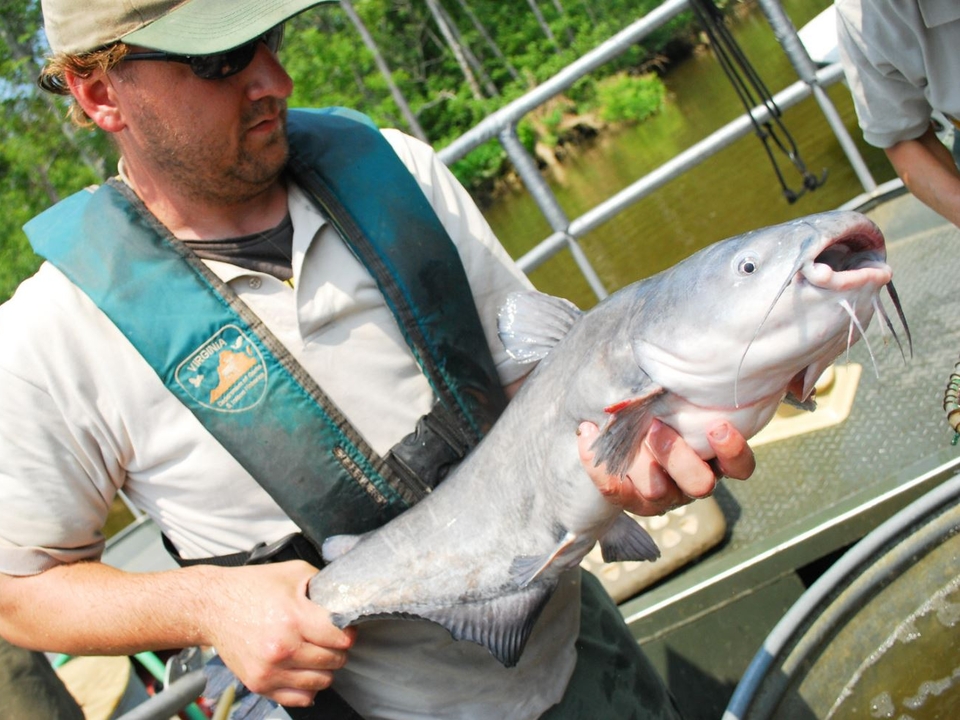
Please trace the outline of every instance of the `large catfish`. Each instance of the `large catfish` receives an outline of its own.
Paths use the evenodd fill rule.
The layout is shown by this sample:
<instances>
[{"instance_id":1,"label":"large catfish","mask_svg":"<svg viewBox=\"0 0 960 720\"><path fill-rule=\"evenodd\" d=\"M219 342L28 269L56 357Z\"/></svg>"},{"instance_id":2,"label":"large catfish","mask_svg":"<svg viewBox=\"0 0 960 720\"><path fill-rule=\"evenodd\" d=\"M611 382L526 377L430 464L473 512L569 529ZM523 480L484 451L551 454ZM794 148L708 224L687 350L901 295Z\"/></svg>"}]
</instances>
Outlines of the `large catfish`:
<instances>
[{"instance_id":1,"label":"large catfish","mask_svg":"<svg viewBox=\"0 0 960 720\"><path fill-rule=\"evenodd\" d=\"M598 540L606 561L655 559L660 554L649 534L600 494L580 464L575 433L582 420L602 427L594 446L597 462L616 475L626 473L654 416L678 430L703 458L711 457L704 429L717 418L727 418L748 438L767 423L790 389L798 402L807 402L819 374L862 335L875 311L894 329L879 302L878 291L886 285L905 328L880 230L862 214L838 211L809 217L716 243L658 275L623 288L585 314L566 301L535 293L512 295L501 314L501 336L514 358L540 362L487 437L441 486L419 504L381 528L358 537L338 536L323 547L330 563L309 582L309 597L329 610L340 628L379 617L424 618L445 626L455 638L481 643L506 667L516 664L536 619L564 571L577 565Z\"/></svg>"}]
</instances>

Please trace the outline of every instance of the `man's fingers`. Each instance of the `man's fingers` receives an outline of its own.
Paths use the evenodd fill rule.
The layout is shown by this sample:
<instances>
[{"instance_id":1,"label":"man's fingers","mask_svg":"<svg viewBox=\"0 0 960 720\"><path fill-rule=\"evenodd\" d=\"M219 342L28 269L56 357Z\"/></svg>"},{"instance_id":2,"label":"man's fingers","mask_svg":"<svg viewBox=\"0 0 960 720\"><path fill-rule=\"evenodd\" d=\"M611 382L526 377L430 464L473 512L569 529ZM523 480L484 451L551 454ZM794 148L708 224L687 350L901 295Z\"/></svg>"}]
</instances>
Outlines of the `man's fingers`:
<instances>
[{"instance_id":1,"label":"man's fingers","mask_svg":"<svg viewBox=\"0 0 960 720\"><path fill-rule=\"evenodd\" d=\"M712 494L716 483L716 476L710 467L687 443L683 442L678 433L658 420L654 420L644 442L656 460L663 468L666 473L676 484L684 495L694 499L707 497Z\"/></svg>"},{"instance_id":2,"label":"man's fingers","mask_svg":"<svg viewBox=\"0 0 960 720\"><path fill-rule=\"evenodd\" d=\"M303 625L303 638L309 643L319 649L327 649L345 651L352 647L356 639L357 629L353 626L341 629L333 624L326 609L305 598L304 602L309 603L307 611L316 617Z\"/></svg>"},{"instance_id":3,"label":"man's fingers","mask_svg":"<svg viewBox=\"0 0 960 720\"><path fill-rule=\"evenodd\" d=\"M682 493L646 444L641 444L634 460L624 478L607 474L605 466L596 467L594 454L590 448L600 432L594 423L584 422L578 429L578 448L581 461L595 485L607 501L640 515L656 515L690 501Z\"/></svg>"},{"instance_id":4,"label":"man's fingers","mask_svg":"<svg viewBox=\"0 0 960 720\"><path fill-rule=\"evenodd\" d=\"M283 705L299 707L312 705L314 694L332 685L335 671L341 668L347 663L348 657L346 652L308 645L305 644L290 660L286 667L275 668L263 683L252 683L248 686L253 691L266 696Z\"/></svg>"},{"instance_id":5,"label":"man's fingers","mask_svg":"<svg viewBox=\"0 0 960 720\"><path fill-rule=\"evenodd\" d=\"M599 433L599 429L594 423L584 422L578 426L577 432L578 452L581 463L587 471L589 476L603 496L610 502L617 504L621 504L619 496L622 484L620 478L609 475L605 472L605 467L598 468L595 464L595 453L591 448Z\"/></svg>"},{"instance_id":6,"label":"man's fingers","mask_svg":"<svg viewBox=\"0 0 960 720\"><path fill-rule=\"evenodd\" d=\"M744 480L750 477L754 472L756 465L754 454L743 435L730 426L728 422L722 422L709 430L707 435L709 443L716 454L716 463L723 475L731 478Z\"/></svg>"},{"instance_id":7,"label":"man's fingers","mask_svg":"<svg viewBox=\"0 0 960 720\"><path fill-rule=\"evenodd\" d=\"M598 489L608 501L638 514L647 515L662 513L696 499L709 497L715 489L719 474L739 479L747 479L755 470L755 458L744 437L726 421L719 422L708 431L708 440L717 457L709 463L703 460L683 439L675 430L654 419L633 461L624 478L607 474L605 467L594 466L595 456L591 448L600 431L594 423L584 422L578 428L578 449L581 462Z\"/></svg>"},{"instance_id":8,"label":"man's fingers","mask_svg":"<svg viewBox=\"0 0 960 720\"><path fill-rule=\"evenodd\" d=\"M259 693L284 706L291 707L308 707L313 705L317 693L330 687L333 681L333 672L303 672L293 677L287 678L287 684L268 692Z\"/></svg>"}]
</instances>

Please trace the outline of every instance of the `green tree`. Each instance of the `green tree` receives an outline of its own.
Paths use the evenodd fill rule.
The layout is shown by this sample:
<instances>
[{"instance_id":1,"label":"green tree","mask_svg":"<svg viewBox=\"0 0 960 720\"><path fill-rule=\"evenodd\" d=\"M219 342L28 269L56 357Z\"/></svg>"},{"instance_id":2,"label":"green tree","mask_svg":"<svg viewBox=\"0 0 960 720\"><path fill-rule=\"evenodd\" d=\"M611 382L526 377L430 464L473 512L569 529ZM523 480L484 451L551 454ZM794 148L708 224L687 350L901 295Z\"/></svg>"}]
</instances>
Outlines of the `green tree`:
<instances>
[{"instance_id":1,"label":"green tree","mask_svg":"<svg viewBox=\"0 0 960 720\"><path fill-rule=\"evenodd\" d=\"M4 209L0 216L0 300L7 299L19 281L38 267L40 260L31 251L21 228L27 220L66 195L103 180L105 169L116 161L110 143L101 135L74 127L66 118L67 103L39 90L35 83L42 60L47 51L44 35L40 32L41 18L38 0L6 0L0 11L0 101L2 108L0 127L0 203Z\"/></svg>"}]
</instances>

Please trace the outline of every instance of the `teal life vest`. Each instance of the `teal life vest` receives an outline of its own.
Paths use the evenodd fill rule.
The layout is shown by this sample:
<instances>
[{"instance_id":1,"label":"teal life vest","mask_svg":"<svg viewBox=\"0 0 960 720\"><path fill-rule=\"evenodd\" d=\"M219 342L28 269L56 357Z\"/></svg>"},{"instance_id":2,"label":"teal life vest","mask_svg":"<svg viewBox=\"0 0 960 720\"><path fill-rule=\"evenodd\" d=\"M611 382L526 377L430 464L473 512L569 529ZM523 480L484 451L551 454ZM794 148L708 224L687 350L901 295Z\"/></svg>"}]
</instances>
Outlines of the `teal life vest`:
<instances>
[{"instance_id":1,"label":"teal life vest","mask_svg":"<svg viewBox=\"0 0 960 720\"><path fill-rule=\"evenodd\" d=\"M36 252L56 266L104 312L148 362L168 388L270 494L315 545L334 534L363 532L378 527L420 498L387 463L372 450L314 380L227 285L153 217L128 186L113 179L94 192L80 191L33 219L24 228ZM374 278L447 417L452 417L469 446L477 444L506 403L457 251L413 177L380 133L365 116L343 109L291 110L287 118L291 153L287 171L339 231L345 242Z\"/></svg>"}]
</instances>

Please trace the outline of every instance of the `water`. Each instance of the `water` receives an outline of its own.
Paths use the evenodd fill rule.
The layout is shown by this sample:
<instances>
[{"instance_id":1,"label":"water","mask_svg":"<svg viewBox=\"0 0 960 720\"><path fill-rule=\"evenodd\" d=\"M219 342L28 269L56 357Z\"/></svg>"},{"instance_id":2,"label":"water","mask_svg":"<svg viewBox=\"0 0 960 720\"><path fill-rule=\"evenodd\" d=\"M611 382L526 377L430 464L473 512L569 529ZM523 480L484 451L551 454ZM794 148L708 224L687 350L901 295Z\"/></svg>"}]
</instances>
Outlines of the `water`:
<instances>
[{"instance_id":1,"label":"water","mask_svg":"<svg viewBox=\"0 0 960 720\"><path fill-rule=\"evenodd\" d=\"M916 612L901 622L894 633L857 669L828 715L828 720L842 720L860 718L893 718L919 720L948 720L955 718L960 704L960 660L957 655L960 643L960 576L937 593Z\"/></svg>"},{"instance_id":2,"label":"water","mask_svg":"<svg viewBox=\"0 0 960 720\"><path fill-rule=\"evenodd\" d=\"M828 171L827 184L789 205L758 137L750 134L581 239L582 246L609 291L668 267L709 243L758 227L782 222L798 216L833 209L862 192L862 188L814 98L810 98L784 112L784 122L797 143L801 158L816 176ZM664 77L670 99L661 114L639 125L603 135L565 159L561 176L548 177L552 189L568 216L573 219L742 114L740 102L711 52L700 52L676 66ZM551 229L526 191L510 191L484 212L496 233L515 259L551 234ZM797 80L796 72L782 53L763 14L756 8L737 20L732 29L746 55L773 94ZM590 307L596 300L567 250L530 273L533 281L542 291L567 297L582 307ZM847 88L839 82L827 91L878 183L895 177L883 153L863 143ZM830 4L831 0L785 0L784 7L797 29ZM776 156L789 187L799 189L801 177L781 153Z\"/></svg>"}]
</instances>

